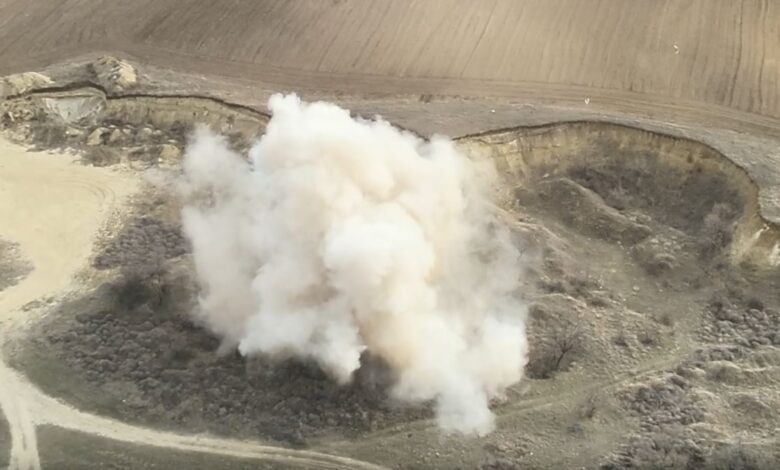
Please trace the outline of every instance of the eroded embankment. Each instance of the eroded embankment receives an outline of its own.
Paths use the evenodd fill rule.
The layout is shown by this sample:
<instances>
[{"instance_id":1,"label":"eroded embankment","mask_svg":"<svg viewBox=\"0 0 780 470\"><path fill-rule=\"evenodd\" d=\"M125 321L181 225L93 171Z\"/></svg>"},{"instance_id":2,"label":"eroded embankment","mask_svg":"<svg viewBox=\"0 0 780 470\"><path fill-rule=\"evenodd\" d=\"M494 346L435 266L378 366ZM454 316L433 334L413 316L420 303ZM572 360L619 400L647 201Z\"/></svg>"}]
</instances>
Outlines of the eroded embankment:
<instances>
[{"instance_id":1,"label":"eroded embankment","mask_svg":"<svg viewBox=\"0 0 780 470\"><path fill-rule=\"evenodd\" d=\"M178 163L187 139L194 125L203 124L211 127L226 136L236 148L245 148L251 140L262 134L268 119L261 113L242 106L234 105L212 98L192 96L163 96L134 94L108 95L98 86L74 86L58 88L43 88L10 98L0 103L0 124L6 131L6 135L14 141L31 144L40 149L67 148L79 150L85 162L98 166L126 163L135 168L144 169L158 164L174 165Z\"/></svg>"},{"instance_id":2,"label":"eroded embankment","mask_svg":"<svg viewBox=\"0 0 780 470\"><path fill-rule=\"evenodd\" d=\"M762 216L758 198L759 188L746 172L727 157L713 148L698 142L621 125L598 122L573 122L526 128L521 128L460 138L459 143L472 155L493 160L510 188L521 187L541 189L538 185L557 178L568 178L594 192L610 206L618 210L635 209L647 212L677 229L697 235L715 218L720 217L730 227L728 250L735 262L748 261L759 266L777 266L780 262L780 228Z\"/></svg>"},{"instance_id":3,"label":"eroded embankment","mask_svg":"<svg viewBox=\"0 0 780 470\"><path fill-rule=\"evenodd\" d=\"M566 177L579 181L602 196L623 192L641 196L667 218L677 218L673 226L692 226L702 222L710 214L701 212L719 204L719 210L733 213L736 221L728 248L735 261L749 261L754 264L773 266L780 263L780 228L762 216L758 187L748 173L716 149L698 142L626 126L601 122L571 122L534 127L512 129L463 137L457 140L469 154L494 160L500 173L509 179L509 187L524 185L542 178ZM144 167L156 163L177 163L193 124L206 124L225 135L239 148L243 149L264 131L268 116L253 109L207 97L140 94L107 95L99 86L74 84L64 87L38 89L6 100L0 107L4 127L12 129L17 140L33 141L43 147L75 147L85 151L87 161L99 165L115 163L123 159L116 148L124 150L128 160L141 160Z\"/></svg>"}]
</instances>

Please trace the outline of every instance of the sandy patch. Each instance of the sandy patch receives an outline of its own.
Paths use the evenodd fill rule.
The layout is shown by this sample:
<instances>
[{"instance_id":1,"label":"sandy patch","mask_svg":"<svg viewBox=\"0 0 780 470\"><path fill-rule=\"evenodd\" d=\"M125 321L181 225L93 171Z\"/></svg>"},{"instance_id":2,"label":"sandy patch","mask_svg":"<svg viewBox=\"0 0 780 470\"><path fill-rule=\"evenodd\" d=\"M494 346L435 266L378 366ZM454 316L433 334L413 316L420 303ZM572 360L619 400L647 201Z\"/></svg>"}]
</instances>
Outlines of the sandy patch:
<instances>
[{"instance_id":1,"label":"sandy patch","mask_svg":"<svg viewBox=\"0 0 780 470\"><path fill-rule=\"evenodd\" d=\"M121 204L125 198L138 189L139 179L104 168L85 167L77 163L74 155L31 151L0 138L0 237L18 245L24 257L32 263L34 270L21 282L0 292L0 323L25 320L18 315L23 305L40 297L65 290L72 286L73 276L87 262L97 233L109 213Z\"/></svg>"}]
</instances>

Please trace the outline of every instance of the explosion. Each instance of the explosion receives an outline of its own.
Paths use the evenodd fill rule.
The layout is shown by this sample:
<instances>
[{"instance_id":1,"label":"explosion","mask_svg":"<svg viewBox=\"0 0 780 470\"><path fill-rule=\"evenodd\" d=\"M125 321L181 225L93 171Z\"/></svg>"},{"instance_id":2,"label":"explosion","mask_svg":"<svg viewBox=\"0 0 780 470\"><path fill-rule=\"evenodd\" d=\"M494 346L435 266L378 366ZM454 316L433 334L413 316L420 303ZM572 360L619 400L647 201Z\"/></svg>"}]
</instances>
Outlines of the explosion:
<instances>
[{"instance_id":1,"label":"explosion","mask_svg":"<svg viewBox=\"0 0 780 470\"><path fill-rule=\"evenodd\" d=\"M360 366L363 353L378 357L388 364L394 375L393 397L406 402L433 401L442 430L484 434L495 426L488 402L521 379L526 360L525 305L516 291L521 281L521 257L507 230L498 222L491 195L496 173L486 164L477 164L459 153L451 141L439 136L426 141L380 120L353 119L347 111L329 103L303 103L294 95L275 95L268 101L272 117L262 138L249 151L248 160L230 149L225 139L202 128L196 132L186 152L181 190L184 197L183 227L191 242L201 293L196 317L223 340L223 349L237 348L243 355L314 358L334 380L345 384Z\"/></svg>"}]
</instances>

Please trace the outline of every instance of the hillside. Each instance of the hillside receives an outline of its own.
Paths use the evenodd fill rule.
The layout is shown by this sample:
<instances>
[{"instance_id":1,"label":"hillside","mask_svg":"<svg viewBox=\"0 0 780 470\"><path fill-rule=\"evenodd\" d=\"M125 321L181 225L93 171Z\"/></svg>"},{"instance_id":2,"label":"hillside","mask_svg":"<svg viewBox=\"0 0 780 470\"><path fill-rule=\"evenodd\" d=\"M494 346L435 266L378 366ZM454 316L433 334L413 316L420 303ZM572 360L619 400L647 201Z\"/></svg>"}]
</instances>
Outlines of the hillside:
<instances>
[{"instance_id":1,"label":"hillside","mask_svg":"<svg viewBox=\"0 0 780 470\"><path fill-rule=\"evenodd\" d=\"M100 0L65 0L55 10L47 0L3 0L0 4L0 73L17 72L65 60L76 55L106 50L129 55L144 62L204 74L234 76L294 88L315 84L319 89L452 94L479 96L522 96L533 83L553 90L571 87L586 96L590 93L616 92L649 95L655 100L699 102L780 118L780 20L780 3L773 0L678 0L631 2L619 0L541 0L380 0L204 1L200 0L119 2Z\"/></svg>"}]
</instances>

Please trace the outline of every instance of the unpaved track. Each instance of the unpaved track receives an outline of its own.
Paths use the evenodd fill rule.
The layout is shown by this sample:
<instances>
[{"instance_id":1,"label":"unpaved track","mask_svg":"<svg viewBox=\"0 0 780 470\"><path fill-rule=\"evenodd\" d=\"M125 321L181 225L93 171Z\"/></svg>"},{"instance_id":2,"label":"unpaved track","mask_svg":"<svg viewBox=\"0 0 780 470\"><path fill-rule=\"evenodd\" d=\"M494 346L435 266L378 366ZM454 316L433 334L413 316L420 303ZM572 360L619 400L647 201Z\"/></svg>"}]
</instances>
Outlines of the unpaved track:
<instances>
[{"instance_id":1,"label":"unpaved track","mask_svg":"<svg viewBox=\"0 0 780 470\"><path fill-rule=\"evenodd\" d=\"M13 329L25 326L34 320L28 316L36 309L23 309L29 302L49 296L59 295L77 287L72 278L87 261L96 235L110 213L120 207L125 199L138 188L138 179L104 169L90 168L74 163L72 156L30 152L0 138L0 237L17 242L24 253L35 265L35 270L18 284L0 292L0 340L13 333ZM188 451L264 460L308 468L337 469L376 469L381 467L347 458L313 452L284 449L255 443L198 436L186 436L134 426L78 411L44 394L22 376L0 361L0 406L9 424L12 442L9 470L37 470L41 468L36 441L36 425L48 424L125 442Z\"/></svg>"},{"instance_id":2,"label":"unpaved track","mask_svg":"<svg viewBox=\"0 0 780 470\"><path fill-rule=\"evenodd\" d=\"M25 432L14 434L14 438L21 437L29 439L28 431L32 430L34 425L51 424L68 429L128 443L194 452L202 452L233 457L257 459L308 468L333 469L356 469L375 470L383 467L347 458L309 451L294 450L264 445L253 442L214 438L206 436L183 435L130 425L114 420L78 411L44 394L15 371L0 363L0 383L7 384L17 397L16 404L25 406L29 411ZM38 468L36 455L35 465L14 467L10 468ZM36 450L28 448L28 453ZM12 428L12 432L19 430Z\"/></svg>"},{"instance_id":3,"label":"unpaved track","mask_svg":"<svg viewBox=\"0 0 780 470\"><path fill-rule=\"evenodd\" d=\"M136 181L108 171L73 164L74 156L31 152L0 138L0 236L18 243L26 258L30 259L34 266L32 273L18 284L0 292L0 340L11 334L13 329L27 325L31 320L23 307L28 303L53 294L58 294L72 287L72 279L91 253L95 235L108 215L124 198L136 189ZM8 420L12 441L9 469L40 469L34 422L29 407L29 392L8 374L6 366L0 360L0 407Z\"/></svg>"},{"instance_id":4,"label":"unpaved track","mask_svg":"<svg viewBox=\"0 0 780 470\"><path fill-rule=\"evenodd\" d=\"M35 470L40 469L40 465L35 428L28 409L24 392L17 385L16 381L11 379L6 372L7 367L0 359L0 404L0 408L4 413L9 426L9 431L12 439L9 466L9 470Z\"/></svg>"}]
</instances>

